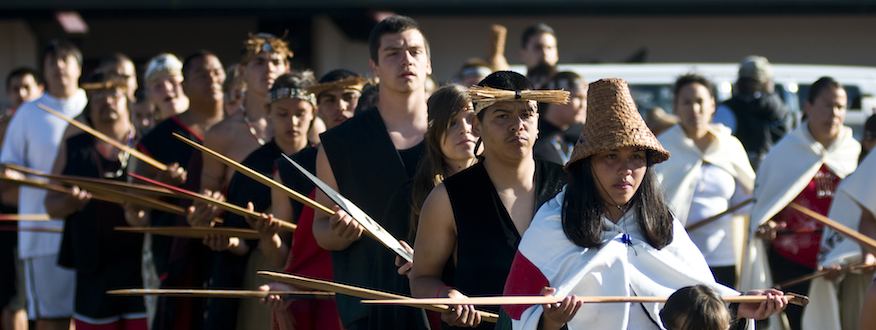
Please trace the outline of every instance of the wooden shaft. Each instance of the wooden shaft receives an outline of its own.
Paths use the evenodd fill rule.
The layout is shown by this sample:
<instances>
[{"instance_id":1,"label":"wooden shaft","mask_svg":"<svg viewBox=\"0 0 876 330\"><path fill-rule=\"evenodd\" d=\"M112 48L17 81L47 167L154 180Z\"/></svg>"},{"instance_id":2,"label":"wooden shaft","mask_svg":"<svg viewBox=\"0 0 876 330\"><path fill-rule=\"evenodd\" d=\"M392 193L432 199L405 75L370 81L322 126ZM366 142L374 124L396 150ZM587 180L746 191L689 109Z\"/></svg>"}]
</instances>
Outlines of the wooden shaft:
<instances>
[{"instance_id":1,"label":"wooden shaft","mask_svg":"<svg viewBox=\"0 0 876 330\"><path fill-rule=\"evenodd\" d=\"M114 195L120 197L121 205L126 202L140 206L173 214L184 216L186 215L186 211L182 207L153 198L143 196L98 185L83 185L82 188L87 191L91 192L96 199Z\"/></svg>"},{"instance_id":2,"label":"wooden shaft","mask_svg":"<svg viewBox=\"0 0 876 330\"><path fill-rule=\"evenodd\" d=\"M724 217L725 215L730 214L746 206L754 201L754 198L750 198L730 207L724 211L695 223L685 228L688 232L696 229L718 220Z\"/></svg>"},{"instance_id":3,"label":"wooden shaft","mask_svg":"<svg viewBox=\"0 0 876 330\"><path fill-rule=\"evenodd\" d=\"M46 221L51 220L48 214L0 214L0 221Z\"/></svg>"},{"instance_id":4,"label":"wooden shaft","mask_svg":"<svg viewBox=\"0 0 876 330\"><path fill-rule=\"evenodd\" d=\"M210 197L160 182L156 180L150 179L134 173L129 173L129 176L169 190L170 191L176 194L216 206L226 211L234 213L243 217L261 218L262 214L241 207L233 204ZM280 228L286 231L293 232L298 226L286 220L274 219L280 223Z\"/></svg>"},{"instance_id":5,"label":"wooden shaft","mask_svg":"<svg viewBox=\"0 0 876 330\"><path fill-rule=\"evenodd\" d=\"M154 195L158 195L166 197L176 197L176 195L166 189L143 185L112 180L85 177L64 175L51 174L45 173L32 169L14 164L4 164L7 168L31 175L62 182L67 184L80 186L85 188L97 186L103 188L109 187L135 191L139 193Z\"/></svg>"},{"instance_id":6,"label":"wooden shaft","mask_svg":"<svg viewBox=\"0 0 876 330\"><path fill-rule=\"evenodd\" d=\"M184 215L185 211L181 208L177 206L157 200L144 197L116 190L94 189L96 190L86 190L91 193L93 199L114 203L122 205L129 203L176 214ZM36 188L67 194L71 194L71 189L58 185L26 179L19 179L0 176L0 181L6 181L14 184L30 186Z\"/></svg>"},{"instance_id":7,"label":"wooden shaft","mask_svg":"<svg viewBox=\"0 0 876 330\"><path fill-rule=\"evenodd\" d=\"M838 222L800 205L792 202L789 206L794 209L814 219L828 227L850 238L871 251L876 251L876 240L865 235L855 230L845 226Z\"/></svg>"},{"instance_id":8,"label":"wooden shaft","mask_svg":"<svg viewBox=\"0 0 876 330\"><path fill-rule=\"evenodd\" d=\"M149 234L172 237L191 238L203 239L211 235L218 235L230 237L237 237L243 239L252 240L261 238L259 232L251 229L223 227L193 227L179 226L157 227L115 227L114 230L123 232Z\"/></svg>"},{"instance_id":9,"label":"wooden shaft","mask_svg":"<svg viewBox=\"0 0 876 330\"><path fill-rule=\"evenodd\" d=\"M278 182L231 159L219 153L175 133L173 133L173 136L201 152L214 158L244 175L269 187L281 190L289 197L315 210L321 211L330 215L334 215L334 211L327 207L322 205L315 201Z\"/></svg>"},{"instance_id":10,"label":"wooden shaft","mask_svg":"<svg viewBox=\"0 0 876 330\"><path fill-rule=\"evenodd\" d=\"M70 118L57 111L56 111L41 103L37 103L37 107L47 112L88 133L96 138L132 155L136 158L143 161L152 166L162 171L166 171L168 166L147 155L142 153L135 149L121 143L105 135L83 123Z\"/></svg>"},{"instance_id":11,"label":"wooden shaft","mask_svg":"<svg viewBox=\"0 0 876 330\"><path fill-rule=\"evenodd\" d=\"M822 269L824 270L817 271L811 274L806 275L780 283L774 286L774 288L779 289L784 288L808 281L817 278L825 276L835 271L828 269ZM841 269L836 271L841 273L853 271L861 271L865 270L876 269L876 264L860 264L843 266Z\"/></svg>"},{"instance_id":12,"label":"wooden shaft","mask_svg":"<svg viewBox=\"0 0 876 330\"><path fill-rule=\"evenodd\" d=\"M306 298L320 298L324 299L333 297L335 293L316 291L270 291L248 290L214 290L192 289L122 289L120 290L111 290L107 291L107 295L134 296L157 296L178 297L201 298L264 298L270 295L292 296Z\"/></svg>"},{"instance_id":13,"label":"wooden shaft","mask_svg":"<svg viewBox=\"0 0 876 330\"><path fill-rule=\"evenodd\" d=\"M433 305L437 304L446 305L490 305L494 306L511 305L538 305L560 303L565 297L559 296L496 296L492 297L456 298L412 299L399 300L395 299L371 300L363 300L364 304L385 304L415 306ZM576 296L579 300L585 303L665 303L668 297L652 296ZM762 302L768 299L766 295L742 295L738 296L726 296L721 298L727 303L753 303ZM791 304L805 306L808 302L808 297L789 293Z\"/></svg>"},{"instance_id":14,"label":"wooden shaft","mask_svg":"<svg viewBox=\"0 0 876 330\"><path fill-rule=\"evenodd\" d=\"M50 233L62 233L63 229L59 228L37 227L29 227L7 226L0 226L0 232L27 232Z\"/></svg>"},{"instance_id":15,"label":"wooden shaft","mask_svg":"<svg viewBox=\"0 0 876 330\"><path fill-rule=\"evenodd\" d=\"M402 300L407 301L416 299L400 295L342 284L316 279L289 274L267 271L258 271L257 275L276 281L316 290L328 291L355 297L367 299L390 299L395 301ZM450 310L449 306L441 304L426 304L422 305L406 305L437 312L446 312ZM483 321L494 323L498 321L498 316L493 313L478 311Z\"/></svg>"}]
</instances>

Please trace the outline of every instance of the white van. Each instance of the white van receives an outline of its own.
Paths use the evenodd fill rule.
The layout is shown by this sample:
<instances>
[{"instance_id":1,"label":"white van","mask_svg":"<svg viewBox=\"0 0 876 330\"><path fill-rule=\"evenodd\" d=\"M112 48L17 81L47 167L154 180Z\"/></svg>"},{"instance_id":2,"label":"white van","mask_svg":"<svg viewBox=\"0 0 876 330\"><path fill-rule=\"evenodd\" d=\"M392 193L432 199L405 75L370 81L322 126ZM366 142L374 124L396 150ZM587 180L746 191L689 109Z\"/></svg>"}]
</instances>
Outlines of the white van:
<instances>
[{"instance_id":1,"label":"white van","mask_svg":"<svg viewBox=\"0 0 876 330\"><path fill-rule=\"evenodd\" d=\"M615 77L624 79L629 83L632 94L641 112L657 105L668 112L672 112L672 85L678 76L688 73L699 73L715 83L719 102L730 98L738 72L738 63L643 63L641 64L560 64L559 71L575 71L589 81L594 81L602 78ZM803 103L808 94L809 85L822 76L831 76L844 86L849 97L846 124L854 129L856 137L860 138L866 118L876 112L876 67L819 65L773 64L774 80L776 84L776 90L791 110L796 112L799 119ZM512 70L525 73L523 66L513 66Z\"/></svg>"}]
</instances>

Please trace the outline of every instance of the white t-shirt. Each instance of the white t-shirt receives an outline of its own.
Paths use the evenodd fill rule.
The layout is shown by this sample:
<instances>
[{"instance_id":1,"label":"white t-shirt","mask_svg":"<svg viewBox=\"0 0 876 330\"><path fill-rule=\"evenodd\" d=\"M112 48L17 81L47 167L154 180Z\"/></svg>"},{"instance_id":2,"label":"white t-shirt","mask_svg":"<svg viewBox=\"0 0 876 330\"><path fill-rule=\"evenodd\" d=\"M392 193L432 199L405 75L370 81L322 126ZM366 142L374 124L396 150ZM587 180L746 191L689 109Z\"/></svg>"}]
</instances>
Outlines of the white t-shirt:
<instances>
[{"instance_id":1,"label":"white t-shirt","mask_svg":"<svg viewBox=\"0 0 876 330\"><path fill-rule=\"evenodd\" d=\"M725 211L731 206L743 201L749 197L730 173L720 167L704 162L700 169L699 177L693 195L688 217L688 226ZM699 247L709 266L714 267L735 265L735 252L732 239L733 227L732 219L734 214L727 214L720 219L689 232L689 236L696 246ZM735 212L735 214L742 214L746 212L746 208Z\"/></svg>"},{"instance_id":2,"label":"white t-shirt","mask_svg":"<svg viewBox=\"0 0 876 330\"><path fill-rule=\"evenodd\" d=\"M78 116L86 106L87 99L84 91L80 89L69 99L57 99L47 93L33 101L22 104L13 117L8 127L0 155L0 162L24 166L43 172L51 171L66 128L68 123L38 108L36 104L43 104L72 118ZM22 232L18 236L19 255L23 259L58 254L62 235L56 233ZM22 186L19 192L19 214L46 214L44 203L46 191ZM35 227L40 228L63 228L62 220L53 220L48 222L19 222L21 228Z\"/></svg>"}]
</instances>

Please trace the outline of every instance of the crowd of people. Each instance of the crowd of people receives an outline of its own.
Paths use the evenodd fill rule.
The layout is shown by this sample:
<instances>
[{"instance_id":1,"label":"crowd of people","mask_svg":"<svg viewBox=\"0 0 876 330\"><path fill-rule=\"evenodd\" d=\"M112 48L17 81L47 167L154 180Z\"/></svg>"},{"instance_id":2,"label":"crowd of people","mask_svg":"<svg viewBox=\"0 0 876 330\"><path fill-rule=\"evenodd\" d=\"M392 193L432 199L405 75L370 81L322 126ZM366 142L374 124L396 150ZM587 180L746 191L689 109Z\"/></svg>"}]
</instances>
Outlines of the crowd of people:
<instances>
[{"instance_id":1,"label":"crowd of people","mask_svg":"<svg viewBox=\"0 0 876 330\"><path fill-rule=\"evenodd\" d=\"M876 329L876 303L875 252L795 208L800 205L876 239L876 156L867 153L876 143L876 118L868 119L860 142L843 123L848 102L843 85L827 75L811 84L800 121L774 92L768 59L754 55L742 60L732 99L719 103L713 83L695 72L678 77L673 89L673 124L648 127L624 80L558 71L558 41L552 28L542 22L524 30L519 48L528 74L509 71L502 52L467 61L452 82L430 87L432 70L427 35L411 17L391 16L376 24L369 36L369 75L336 67L317 78L312 71L291 68L289 42L268 33L255 33L243 41L240 61L227 67L212 51L198 51L181 59L167 52L150 59L140 80L134 63L121 53L103 59L96 68L83 68L83 54L69 41L52 40L40 54L41 71L21 67L7 74L6 91L13 104L0 115L2 215L48 215L49 221L21 221L0 234L0 329L142 329L586 329L742 329L756 326L777 329ZM365 305L360 298L339 294L330 299L292 299L275 293L261 299L120 296L107 294L108 290L138 288L251 289L265 291L305 290L259 277L258 270L272 270L418 298L456 298L517 295L566 297L558 303L496 306L452 305L441 314L403 306ZM262 216L242 216L205 201L165 199L180 211L97 197L113 193L90 186L56 184L53 189L13 184L20 179L43 180L32 172L139 183L134 174L245 208ZM365 212L414 256L409 262L374 239L371 230L295 168L286 155ZM193 140L330 208L333 213L313 208L188 146L174 135ZM214 234L198 239L114 231L115 227L245 228L257 231L257 240ZM157 167L43 110L50 108L169 166ZM665 303L584 303L587 296L669 297ZM764 297L760 301L728 304L722 299L741 294ZM810 307L791 305L788 293L810 296ZM494 49L504 49L505 30L495 26ZM498 315L497 323L486 322L486 312ZM287 220L298 226L293 232L282 227ZM801 281L792 280L812 274L825 275Z\"/></svg>"}]
</instances>

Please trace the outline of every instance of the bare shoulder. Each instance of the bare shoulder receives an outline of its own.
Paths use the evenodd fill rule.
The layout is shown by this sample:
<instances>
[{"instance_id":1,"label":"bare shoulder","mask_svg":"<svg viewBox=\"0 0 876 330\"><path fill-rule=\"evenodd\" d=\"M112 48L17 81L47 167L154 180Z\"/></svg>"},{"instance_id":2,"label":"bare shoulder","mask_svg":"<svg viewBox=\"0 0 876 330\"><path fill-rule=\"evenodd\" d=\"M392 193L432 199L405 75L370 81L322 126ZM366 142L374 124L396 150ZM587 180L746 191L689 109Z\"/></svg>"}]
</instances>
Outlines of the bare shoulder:
<instances>
[{"instance_id":1,"label":"bare shoulder","mask_svg":"<svg viewBox=\"0 0 876 330\"><path fill-rule=\"evenodd\" d=\"M241 129L245 128L245 124L242 114L239 113L226 118L211 127L205 134L205 144L213 146L224 146L232 142L241 130Z\"/></svg>"},{"instance_id":2,"label":"bare shoulder","mask_svg":"<svg viewBox=\"0 0 876 330\"><path fill-rule=\"evenodd\" d=\"M447 211L451 209L451 205L448 193L444 184L442 182L432 190L424 201L421 213L421 221L438 221L440 222L453 221L453 213Z\"/></svg>"}]
</instances>

